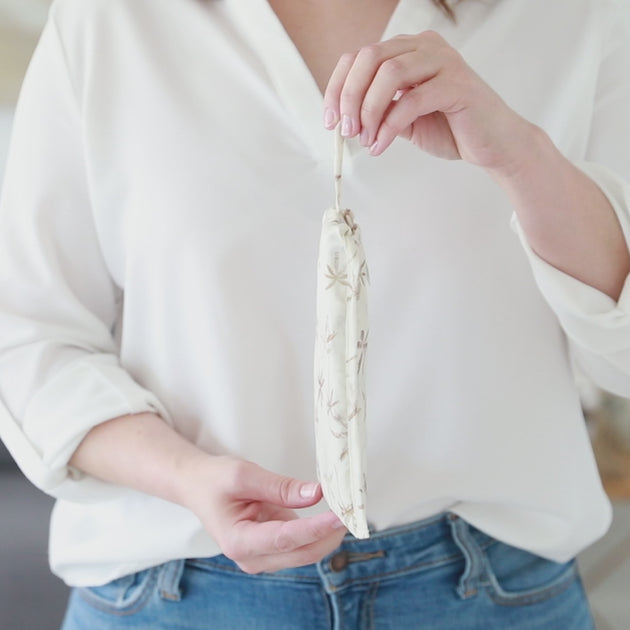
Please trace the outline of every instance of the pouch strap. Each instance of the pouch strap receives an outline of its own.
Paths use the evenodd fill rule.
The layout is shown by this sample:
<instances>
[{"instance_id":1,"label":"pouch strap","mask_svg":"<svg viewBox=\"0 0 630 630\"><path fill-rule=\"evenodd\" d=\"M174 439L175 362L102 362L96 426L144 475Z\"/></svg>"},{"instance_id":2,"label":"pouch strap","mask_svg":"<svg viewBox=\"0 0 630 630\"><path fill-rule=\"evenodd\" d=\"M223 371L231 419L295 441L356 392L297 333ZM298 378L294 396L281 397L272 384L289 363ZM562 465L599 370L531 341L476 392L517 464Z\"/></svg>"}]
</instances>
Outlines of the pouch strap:
<instances>
[{"instance_id":1,"label":"pouch strap","mask_svg":"<svg viewBox=\"0 0 630 630\"><path fill-rule=\"evenodd\" d=\"M335 209L341 210L341 189L342 173L344 149L344 139L341 133L341 124L336 126L335 135L335 145L334 168L335 205Z\"/></svg>"}]
</instances>

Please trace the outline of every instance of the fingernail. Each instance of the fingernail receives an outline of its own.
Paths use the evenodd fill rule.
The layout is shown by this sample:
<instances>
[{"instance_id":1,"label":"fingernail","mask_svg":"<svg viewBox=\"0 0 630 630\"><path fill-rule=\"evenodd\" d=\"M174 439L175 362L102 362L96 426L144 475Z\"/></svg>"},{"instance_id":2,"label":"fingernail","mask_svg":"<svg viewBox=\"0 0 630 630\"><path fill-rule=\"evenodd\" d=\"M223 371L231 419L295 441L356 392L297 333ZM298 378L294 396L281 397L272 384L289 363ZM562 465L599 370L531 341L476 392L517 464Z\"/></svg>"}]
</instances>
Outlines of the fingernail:
<instances>
[{"instance_id":1,"label":"fingernail","mask_svg":"<svg viewBox=\"0 0 630 630\"><path fill-rule=\"evenodd\" d=\"M351 118L347 115L342 115L341 135L345 137L352 135L352 122Z\"/></svg>"},{"instance_id":2,"label":"fingernail","mask_svg":"<svg viewBox=\"0 0 630 630\"><path fill-rule=\"evenodd\" d=\"M360 135L360 142L362 146L367 147L369 142L369 133L367 129L363 128Z\"/></svg>"},{"instance_id":3,"label":"fingernail","mask_svg":"<svg viewBox=\"0 0 630 630\"><path fill-rule=\"evenodd\" d=\"M325 127L329 129L333 127L335 123L336 119L336 115L334 111L330 108L326 108L324 112L324 123Z\"/></svg>"},{"instance_id":4,"label":"fingernail","mask_svg":"<svg viewBox=\"0 0 630 630\"><path fill-rule=\"evenodd\" d=\"M369 148L369 152L373 155L375 155L378 150L379 146L378 141L375 141Z\"/></svg>"},{"instance_id":5,"label":"fingernail","mask_svg":"<svg viewBox=\"0 0 630 630\"><path fill-rule=\"evenodd\" d=\"M312 499L315 495L317 491L318 487L318 483L308 483L302 485L300 489L300 496L305 499Z\"/></svg>"},{"instance_id":6,"label":"fingernail","mask_svg":"<svg viewBox=\"0 0 630 630\"><path fill-rule=\"evenodd\" d=\"M338 529L345 528L345 526L343 522L340 520L338 519L332 523L332 528L334 529Z\"/></svg>"}]
</instances>

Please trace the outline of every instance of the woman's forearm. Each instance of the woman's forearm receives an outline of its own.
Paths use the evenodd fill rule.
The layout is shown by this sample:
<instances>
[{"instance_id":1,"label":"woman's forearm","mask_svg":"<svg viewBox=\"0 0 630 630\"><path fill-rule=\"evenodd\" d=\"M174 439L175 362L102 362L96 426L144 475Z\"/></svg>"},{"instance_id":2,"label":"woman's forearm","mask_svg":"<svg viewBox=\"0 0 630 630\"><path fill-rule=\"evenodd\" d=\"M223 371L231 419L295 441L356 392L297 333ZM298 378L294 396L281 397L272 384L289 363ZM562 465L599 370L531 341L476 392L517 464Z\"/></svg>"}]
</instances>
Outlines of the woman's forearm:
<instances>
[{"instance_id":1,"label":"woman's forearm","mask_svg":"<svg viewBox=\"0 0 630 630\"><path fill-rule=\"evenodd\" d=\"M630 270L630 254L618 219L609 201L596 184L562 155L543 131L528 123L527 141L523 142L523 157L511 168L491 173L510 197L520 224L532 249L541 258L558 269L603 292L617 300Z\"/></svg>"},{"instance_id":2,"label":"woman's forearm","mask_svg":"<svg viewBox=\"0 0 630 630\"><path fill-rule=\"evenodd\" d=\"M79 445L70 461L70 465L88 474L110 482L136 489L181 505L189 504L190 484L195 475L195 467L208 460L210 456L180 435L157 415L150 413L143 413L115 418L93 428Z\"/></svg>"}]
</instances>

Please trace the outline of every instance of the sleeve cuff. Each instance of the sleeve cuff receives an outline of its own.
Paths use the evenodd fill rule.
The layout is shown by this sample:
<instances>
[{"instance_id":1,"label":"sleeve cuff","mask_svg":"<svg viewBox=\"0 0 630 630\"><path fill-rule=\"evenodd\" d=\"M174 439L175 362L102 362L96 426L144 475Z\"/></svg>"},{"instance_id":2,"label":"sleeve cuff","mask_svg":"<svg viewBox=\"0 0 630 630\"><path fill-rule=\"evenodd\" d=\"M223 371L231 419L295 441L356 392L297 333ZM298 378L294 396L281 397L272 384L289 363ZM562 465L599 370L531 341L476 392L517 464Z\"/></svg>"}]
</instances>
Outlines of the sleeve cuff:
<instances>
[{"instance_id":1,"label":"sleeve cuff","mask_svg":"<svg viewBox=\"0 0 630 630\"><path fill-rule=\"evenodd\" d=\"M512 215L512 225L529 259L536 283L570 339L589 352L599 355L613 355L630 348L630 275L626 280L621 294L617 302L605 294L550 265L535 254L531 248L516 216ZM578 167L594 180L607 197L615 210L627 242L630 243L630 185L608 169L592 163L579 163Z\"/></svg>"},{"instance_id":2,"label":"sleeve cuff","mask_svg":"<svg viewBox=\"0 0 630 630\"><path fill-rule=\"evenodd\" d=\"M116 417L145 412L155 413L170 422L167 412L156 397L133 380L130 375L119 366L115 357L108 355L97 355L85 360L77 360L63 369L37 393L28 406L21 426L4 404L0 404L0 423L5 444L25 475L44 492L65 500L87 502L107 499L117 492L116 486L83 474L68 465L70 458L87 433L96 425ZM76 392L71 397L67 392Z\"/></svg>"}]
</instances>

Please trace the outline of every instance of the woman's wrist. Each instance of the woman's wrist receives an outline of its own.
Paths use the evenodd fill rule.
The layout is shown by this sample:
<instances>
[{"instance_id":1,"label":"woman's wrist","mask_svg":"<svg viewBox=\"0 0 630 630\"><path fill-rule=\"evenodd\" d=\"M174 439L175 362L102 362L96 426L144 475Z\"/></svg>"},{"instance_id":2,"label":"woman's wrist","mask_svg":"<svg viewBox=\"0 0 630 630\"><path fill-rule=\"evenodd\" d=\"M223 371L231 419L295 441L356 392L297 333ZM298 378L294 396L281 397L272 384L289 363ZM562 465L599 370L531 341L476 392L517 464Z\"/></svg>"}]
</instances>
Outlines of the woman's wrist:
<instances>
[{"instance_id":1,"label":"woman's wrist","mask_svg":"<svg viewBox=\"0 0 630 630\"><path fill-rule=\"evenodd\" d=\"M493 165L486 168L490 176L503 188L509 193L529 192L532 181L537 178L536 174L542 162L553 160L554 161L561 157L556 147L543 129L514 113L514 122L505 133L505 145L503 149L503 154Z\"/></svg>"},{"instance_id":2,"label":"woman's wrist","mask_svg":"<svg viewBox=\"0 0 630 630\"><path fill-rule=\"evenodd\" d=\"M222 456L212 455L191 444L193 450L186 449L186 452L182 452L182 458L174 465L174 482L175 494L174 501L198 515L205 507L212 489L221 483L221 476L220 472Z\"/></svg>"}]
</instances>

